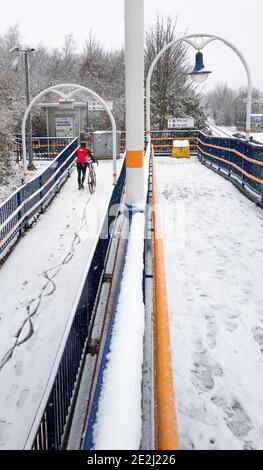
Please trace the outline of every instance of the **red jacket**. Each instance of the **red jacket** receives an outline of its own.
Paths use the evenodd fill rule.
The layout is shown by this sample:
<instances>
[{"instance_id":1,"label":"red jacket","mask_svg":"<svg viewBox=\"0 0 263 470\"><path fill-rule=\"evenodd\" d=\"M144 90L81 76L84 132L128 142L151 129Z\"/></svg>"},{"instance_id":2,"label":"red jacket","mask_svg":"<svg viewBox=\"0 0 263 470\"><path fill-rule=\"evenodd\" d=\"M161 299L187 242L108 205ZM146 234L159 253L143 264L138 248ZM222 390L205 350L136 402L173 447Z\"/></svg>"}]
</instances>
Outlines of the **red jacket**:
<instances>
[{"instance_id":1,"label":"red jacket","mask_svg":"<svg viewBox=\"0 0 263 470\"><path fill-rule=\"evenodd\" d=\"M87 157L89 153L89 150L85 147L79 147L76 152L77 157L76 159L76 163L87 163Z\"/></svg>"}]
</instances>

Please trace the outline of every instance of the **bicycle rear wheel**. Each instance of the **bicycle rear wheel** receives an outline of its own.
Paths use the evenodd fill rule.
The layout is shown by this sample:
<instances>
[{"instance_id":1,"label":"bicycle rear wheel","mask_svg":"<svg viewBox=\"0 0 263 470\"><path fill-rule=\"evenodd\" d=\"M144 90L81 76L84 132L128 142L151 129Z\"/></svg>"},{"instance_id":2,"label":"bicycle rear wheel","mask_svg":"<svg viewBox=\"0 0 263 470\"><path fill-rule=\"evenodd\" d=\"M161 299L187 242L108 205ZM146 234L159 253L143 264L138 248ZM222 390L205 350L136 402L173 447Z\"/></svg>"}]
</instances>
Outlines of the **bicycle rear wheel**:
<instances>
[{"instance_id":1,"label":"bicycle rear wheel","mask_svg":"<svg viewBox=\"0 0 263 470\"><path fill-rule=\"evenodd\" d=\"M96 175L94 170L90 170L88 174L88 184L90 193L93 194L95 192L96 186Z\"/></svg>"}]
</instances>

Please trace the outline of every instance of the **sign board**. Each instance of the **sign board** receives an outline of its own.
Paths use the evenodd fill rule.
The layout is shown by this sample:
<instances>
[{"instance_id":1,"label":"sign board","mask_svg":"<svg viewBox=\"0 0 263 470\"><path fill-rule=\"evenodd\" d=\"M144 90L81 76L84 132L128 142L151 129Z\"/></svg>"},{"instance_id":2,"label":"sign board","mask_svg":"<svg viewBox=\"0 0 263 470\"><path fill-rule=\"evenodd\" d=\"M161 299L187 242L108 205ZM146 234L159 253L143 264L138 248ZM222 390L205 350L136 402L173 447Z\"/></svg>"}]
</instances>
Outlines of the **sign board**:
<instances>
[{"instance_id":1,"label":"sign board","mask_svg":"<svg viewBox=\"0 0 263 470\"><path fill-rule=\"evenodd\" d=\"M88 101L88 110L91 111L101 111L105 110L105 109L102 104L94 100L92 101ZM105 101L105 102L110 110L114 109L113 108L113 101Z\"/></svg>"},{"instance_id":2,"label":"sign board","mask_svg":"<svg viewBox=\"0 0 263 470\"><path fill-rule=\"evenodd\" d=\"M73 128L73 117L67 116L63 117L56 117L55 121L56 123L56 137L71 137L74 135Z\"/></svg>"},{"instance_id":3,"label":"sign board","mask_svg":"<svg viewBox=\"0 0 263 470\"><path fill-rule=\"evenodd\" d=\"M66 100L66 99L64 100L60 99L59 101L59 105L60 109L74 109L74 104L75 100Z\"/></svg>"},{"instance_id":4,"label":"sign board","mask_svg":"<svg viewBox=\"0 0 263 470\"><path fill-rule=\"evenodd\" d=\"M168 128L193 128L194 126L194 119L193 117L179 118L174 118L170 117L172 118L168 118Z\"/></svg>"}]
</instances>

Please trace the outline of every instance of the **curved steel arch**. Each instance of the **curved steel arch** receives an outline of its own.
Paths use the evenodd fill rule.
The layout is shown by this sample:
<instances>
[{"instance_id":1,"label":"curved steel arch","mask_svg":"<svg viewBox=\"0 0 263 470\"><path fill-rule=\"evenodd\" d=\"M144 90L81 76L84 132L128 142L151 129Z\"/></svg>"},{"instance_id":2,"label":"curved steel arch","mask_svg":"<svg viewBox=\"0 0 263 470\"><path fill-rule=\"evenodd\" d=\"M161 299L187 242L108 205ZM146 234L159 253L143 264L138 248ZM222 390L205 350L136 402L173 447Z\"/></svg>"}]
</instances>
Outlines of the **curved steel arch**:
<instances>
[{"instance_id":1,"label":"curved steel arch","mask_svg":"<svg viewBox=\"0 0 263 470\"><path fill-rule=\"evenodd\" d=\"M151 100L150 92L151 80L152 74L156 64L162 55L171 47L176 44L180 42L185 42L193 47L197 50L200 50L213 41L218 40L222 42L233 50L237 55L241 61L245 69L247 76L248 87L247 92L246 122L246 137L248 140L251 131L250 127L251 123L251 112L252 90L252 84L251 73L247 61L243 55L232 43L220 36L208 33L197 33L189 35L183 36L172 41L165 46L157 55L153 61L149 69L147 77L146 86L146 129L147 141L150 142L150 128L151 124L150 109L150 98ZM192 41L192 39L197 39L199 38L201 39L201 43L199 45L196 41Z\"/></svg>"},{"instance_id":2,"label":"curved steel arch","mask_svg":"<svg viewBox=\"0 0 263 470\"><path fill-rule=\"evenodd\" d=\"M31 102L27 108L24 115L22 123L22 143L23 153L24 175L28 174L27 173L26 162L26 123L28 115L34 105L40 98L46 94L53 92L57 94L62 98L68 97L80 90L85 91L95 98L103 106L109 117L111 122L112 128L112 136L113 144L112 148L113 158L113 184L116 184L116 178L117 174L116 167L116 125L115 120L112 114L105 101L96 93L92 90L84 86L75 84L65 83L67 84L60 84L52 86L44 90L37 95ZM74 88L74 90L68 94L58 91L64 88Z\"/></svg>"}]
</instances>

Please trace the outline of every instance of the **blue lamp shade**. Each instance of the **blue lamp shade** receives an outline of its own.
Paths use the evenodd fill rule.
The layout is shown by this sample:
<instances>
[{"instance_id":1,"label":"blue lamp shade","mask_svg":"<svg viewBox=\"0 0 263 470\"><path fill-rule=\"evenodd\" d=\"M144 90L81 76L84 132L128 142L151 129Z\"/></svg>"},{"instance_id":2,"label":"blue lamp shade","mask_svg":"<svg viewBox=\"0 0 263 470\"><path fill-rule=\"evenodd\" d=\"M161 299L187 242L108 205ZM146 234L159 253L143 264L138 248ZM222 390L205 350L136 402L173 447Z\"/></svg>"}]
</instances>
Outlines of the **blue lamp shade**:
<instances>
[{"instance_id":1,"label":"blue lamp shade","mask_svg":"<svg viewBox=\"0 0 263 470\"><path fill-rule=\"evenodd\" d=\"M191 75L192 80L198 83L204 82L208 77L211 72L211 71L206 70L204 64L203 60L203 56L202 52L198 51L196 54L195 61L195 66L192 72L189 73L190 77Z\"/></svg>"}]
</instances>

